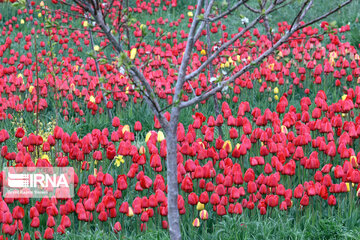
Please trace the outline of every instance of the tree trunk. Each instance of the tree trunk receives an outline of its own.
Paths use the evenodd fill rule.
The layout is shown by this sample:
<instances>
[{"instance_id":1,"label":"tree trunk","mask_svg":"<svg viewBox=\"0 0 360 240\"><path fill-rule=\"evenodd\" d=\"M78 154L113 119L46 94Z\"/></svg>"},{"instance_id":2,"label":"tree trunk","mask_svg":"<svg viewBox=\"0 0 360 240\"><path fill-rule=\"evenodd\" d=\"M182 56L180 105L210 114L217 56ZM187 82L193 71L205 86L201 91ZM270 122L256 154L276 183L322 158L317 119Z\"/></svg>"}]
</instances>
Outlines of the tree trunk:
<instances>
[{"instance_id":1,"label":"tree trunk","mask_svg":"<svg viewBox=\"0 0 360 240\"><path fill-rule=\"evenodd\" d=\"M273 38L271 31L271 29L269 23L268 18L265 14L264 21L264 25L267 35L268 39L272 42Z\"/></svg>"},{"instance_id":2,"label":"tree trunk","mask_svg":"<svg viewBox=\"0 0 360 240\"><path fill-rule=\"evenodd\" d=\"M26 6L27 10L31 10L32 9L31 4L31 0L26 0Z\"/></svg>"},{"instance_id":3,"label":"tree trunk","mask_svg":"<svg viewBox=\"0 0 360 240\"><path fill-rule=\"evenodd\" d=\"M171 119L168 125L163 124L165 132L167 144L167 169L168 199L168 217L170 236L172 240L181 240L180 222L180 218L177 201L178 195L177 170L177 127L178 123L179 109L174 108L171 115Z\"/></svg>"}]
</instances>

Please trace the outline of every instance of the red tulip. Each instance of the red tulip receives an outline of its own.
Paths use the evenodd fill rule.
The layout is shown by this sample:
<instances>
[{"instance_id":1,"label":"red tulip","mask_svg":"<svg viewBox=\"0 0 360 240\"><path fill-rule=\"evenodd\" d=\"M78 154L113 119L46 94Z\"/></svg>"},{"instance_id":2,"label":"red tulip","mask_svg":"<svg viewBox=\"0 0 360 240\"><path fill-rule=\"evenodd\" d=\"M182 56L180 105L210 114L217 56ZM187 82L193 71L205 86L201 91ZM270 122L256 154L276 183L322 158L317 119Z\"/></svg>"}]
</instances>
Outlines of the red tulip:
<instances>
[{"instance_id":1,"label":"red tulip","mask_svg":"<svg viewBox=\"0 0 360 240\"><path fill-rule=\"evenodd\" d=\"M122 227L121 229L121 225L120 222L116 222L114 225L113 229L116 234L121 231Z\"/></svg>"},{"instance_id":2,"label":"red tulip","mask_svg":"<svg viewBox=\"0 0 360 240\"><path fill-rule=\"evenodd\" d=\"M53 238L54 230L51 228L46 228L44 235L44 238L47 239L53 239L54 237Z\"/></svg>"}]
</instances>

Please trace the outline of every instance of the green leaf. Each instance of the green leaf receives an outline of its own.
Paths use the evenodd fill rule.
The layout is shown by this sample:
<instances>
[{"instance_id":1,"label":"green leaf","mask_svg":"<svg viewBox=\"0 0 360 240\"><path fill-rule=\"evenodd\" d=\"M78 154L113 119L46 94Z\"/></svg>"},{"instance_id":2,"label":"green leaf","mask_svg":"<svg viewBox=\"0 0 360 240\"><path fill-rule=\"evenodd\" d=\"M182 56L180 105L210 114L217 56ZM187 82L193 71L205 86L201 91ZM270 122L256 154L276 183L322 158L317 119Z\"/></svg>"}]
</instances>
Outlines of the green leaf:
<instances>
[{"instance_id":1,"label":"green leaf","mask_svg":"<svg viewBox=\"0 0 360 240\"><path fill-rule=\"evenodd\" d=\"M104 76L100 76L102 77L99 77L99 82L102 83L106 83L106 80Z\"/></svg>"},{"instance_id":2,"label":"green leaf","mask_svg":"<svg viewBox=\"0 0 360 240\"><path fill-rule=\"evenodd\" d=\"M18 1L13 3L12 6L19 9L25 9L26 7L26 0L18 0Z\"/></svg>"},{"instance_id":3,"label":"green leaf","mask_svg":"<svg viewBox=\"0 0 360 240\"><path fill-rule=\"evenodd\" d=\"M100 64L104 64L103 65L108 63L108 60L104 58L101 58L99 61Z\"/></svg>"},{"instance_id":4,"label":"green leaf","mask_svg":"<svg viewBox=\"0 0 360 240\"><path fill-rule=\"evenodd\" d=\"M202 14L198 16L197 19L199 20L203 20L204 18L204 14Z\"/></svg>"}]
</instances>

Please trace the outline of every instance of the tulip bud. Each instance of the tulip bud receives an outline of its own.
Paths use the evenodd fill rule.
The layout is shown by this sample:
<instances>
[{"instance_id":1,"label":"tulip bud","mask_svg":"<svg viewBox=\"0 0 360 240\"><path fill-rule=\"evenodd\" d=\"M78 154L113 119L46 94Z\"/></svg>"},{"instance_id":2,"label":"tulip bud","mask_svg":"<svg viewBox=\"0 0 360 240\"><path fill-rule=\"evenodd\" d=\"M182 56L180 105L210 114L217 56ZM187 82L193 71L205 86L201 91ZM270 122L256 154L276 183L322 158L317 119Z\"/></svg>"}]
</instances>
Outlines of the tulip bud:
<instances>
[{"instance_id":1,"label":"tulip bud","mask_svg":"<svg viewBox=\"0 0 360 240\"><path fill-rule=\"evenodd\" d=\"M203 220L207 220L209 216L208 212L206 211L208 210L203 209L205 210L200 211L200 218Z\"/></svg>"},{"instance_id":2,"label":"tulip bud","mask_svg":"<svg viewBox=\"0 0 360 240\"><path fill-rule=\"evenodd\" d=\"M228 152L228 153L232 152L232 146L230 141L228 140L226 141L225 141L222 148Z\"/></svg>"},{"instance_id":3,"label":"tulip bud","mask_svg":"<svg viewBox=\"0 0 360 240\"><path fill-rule=\"evenodd\" d=\"M358 168L359 164L358 166L357 157L355 156L350 156L350 161L351 165L355 168Z\"/></svg>"},{"instance_id":4,"label":"tulip bud","mask_svg":"<svg viewBox=\"0 0 360 240\"><path fill-rule=\"evenodd\" d=\"M134 49L131 49L130 55L130 59L133 60L135 59L137 52L137 48L132 48Z\"/></svg>"},{"instance_id":5,"label":"tulip bud","mask_svg":"<svg viewBox=\"0 0 360 240\"><path fill-rule=\"evenodd\" d=\"M283 125L281 127L281 132L285 134L289 133L288 132L287 127Z\"/></svg>"},{"instance_id":6,"label":"tulip bud","mask_svg":"<svg viewBox=\"0 0 360 240\"><path fill-rule=\"evenodd\" d=\"M30 86L29 88L29 92L32 93L34 89L34 86Z\"/></svg>"},{"instance_id":7,"label":"tulip bud","mask_svg":"<svg viewBox=\"0 0 360 240\"><path fill-rule=\"evenodd\" d=\"M346 182L347 192L350 192L350 183L348 182Z\"/></svg>"},{"instance_id":8,"label":"tulip bud","mask_svg":"<svg viewBox=\"0 0 360 240\"><path fill-rule=\"evenodd\" d=\"M120 222L116 222L113 228L114 232L117 233L121 231L121 226Z\"/></svg>"},{"instance_id":9,"label":"tulip bud","mask_svg":"<svg viewBox=\"0 0 360 240\"><path fill-rule=\"evenodd\" d=\"M195 218L192 224L194 227L200 227L200 222L198 218Z\"/></svg>"},{"instance_id":10,"label":"tulip bud","mask_svg":"<svg viewBox=\"0 0 360 240\"><path fill-rule=\"evenodd\" d=\"M134 214L132 207L129 207L127 215L128 217L132 217Z\"/></svg>"},{"instance_id":11,"label":"tulip bud","mask_svg":"<svg viewBox=\"0 0 360 240\"><path fill-rule=\"evenodd\" d=\"M359 198L360 196L360 187L357 191L357 194L356 194Z\"/></svg>"},{"instance_id":12,"label":"tulip bud","mask_svg":"<svg viewBox=\"0 0 360 240\"><path fill-rule=\"evenodd\" d=\"M144 154L146 153L146 150L144 146L141 146L139 150L139 154L143 155Z\"/></svg>"},{"instance_id":13,"label":"tulip bud","mask_svg":"<svg viewBox=\"0 0 360 240\"><path fill-rule=\"evenodd\" d=\"M163 132L161 131L159 131L157 136L157 140L158 142L162 142L165 138Z\"/></svg>"},{"instance_id":14,"label":"tulip bud","mask_svg":"<svg viewBox=\"0 0 360 240\"><path fill-rule=\"evenodd\" d=\"M273 94L278 94L279 92L279 91L278 87L275 87L273 91L275 93Z\"/></svg>"},{"instance_id":15,"label":"tulip bud","mask_svg":"<svg viewBox=\"0 0 360 240\"><path fill-rule=\"evenodd\" d=\"M162 223L162 227L163 229L167 229L168 227L168 222L165 220L163 220Z\"/></svg>"},{"instance_id":16,"label":"tulip bud","mask_svg":"<svg viewBox=\"0 0 360 240\"><path fill-rule=\"evenodd\" d=\"M145 141L147 143L151 136L153 132L151 131L150 131L146 134Z\"/></svg>"},{"instance_id":17,"label":"tulip bud","mask_svg":"<svg viewBox=\"0 0 360 240\"><path fill-rule=\"evenodd\" d=\"M125 131L130 132L130 129L129 125L124 125L122 129L122 133L123 133L127 132Z\"/></svg>"},{"instance_id":18,"label":"tulip bud","mask_svg":"<svg viewBox=\"0 0 360 240\"><path fill-rule=\"evenodd\" d=\"M90 96L89 100L90 102L95 104L95 97L94 96Z\"/></svg>"},{"instance_id":19,"label":"tulip bud","mask_svg":"<svg viewBox=\"0 0 360 240\"><path fill-rule=\"evenodd\" d=\"M197 204L197 210L200 211L204 209L205 205L203 203L199 202Z\"/></svg>"}]
</instances>

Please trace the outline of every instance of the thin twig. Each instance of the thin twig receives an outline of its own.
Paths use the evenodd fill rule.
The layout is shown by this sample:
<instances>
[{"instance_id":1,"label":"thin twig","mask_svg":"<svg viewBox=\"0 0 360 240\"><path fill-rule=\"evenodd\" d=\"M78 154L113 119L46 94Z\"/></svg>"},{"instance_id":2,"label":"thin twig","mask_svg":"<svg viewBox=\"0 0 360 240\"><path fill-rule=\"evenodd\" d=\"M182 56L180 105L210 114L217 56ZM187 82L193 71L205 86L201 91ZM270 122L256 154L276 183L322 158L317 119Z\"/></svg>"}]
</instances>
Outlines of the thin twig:
<instances>
[{"instance_id":1,"label":"thin twig","mask_svg":"<svg viewBox=\"0 0 360 240\"><path fill-rule=\"evenodd\" d=\"M107 98L103 93L102 90L104 87L102 82L100 80L100 85L101 89L100 90L103 96L104 102L108 112L109 122L111 122L113 118L111 110L107 107L108 103ZM98 79L100 79L101 75L99 65L97 58L95 58L94 61L95 61L96 71ZM94 50L94 42L93 38L92 33L93 32L89 31L90 36L90 40L91 46L93 52L96 53Z\"/></svg>"}]
</instances>

